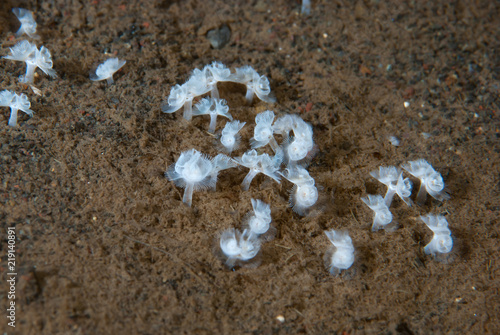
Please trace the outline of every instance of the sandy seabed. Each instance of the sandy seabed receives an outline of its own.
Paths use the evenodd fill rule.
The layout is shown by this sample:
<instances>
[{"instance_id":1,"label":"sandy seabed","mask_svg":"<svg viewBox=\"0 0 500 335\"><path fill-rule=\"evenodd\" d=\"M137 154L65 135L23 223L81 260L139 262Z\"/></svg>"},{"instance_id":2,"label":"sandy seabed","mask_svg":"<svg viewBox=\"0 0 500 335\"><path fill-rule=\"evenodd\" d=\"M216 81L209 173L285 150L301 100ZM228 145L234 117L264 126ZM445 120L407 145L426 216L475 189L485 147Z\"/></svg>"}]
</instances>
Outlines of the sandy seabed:
<instances>
[{"instance_id":1,"label":"sandy seabed","mask_svg":"<svg viewBox=\"0 0 500 335\"><path fill-rule=\"evenodd\" d=\"M0 40L2 57L20 39L14 36L19 24L10 9L19 6L33 11L42 37L36 43L50 49L59 79L51 79L38 70L35 84L42 96L18 81L26 65L8 60L0 60L1 88L27 94L35 114L32 118L20 113L18 127L8 127L9 108L0 109L0 210L2 270L0 332L12 334L500 334L499 224L500 204L500 138L499 65L500 7L497 1L346 1L313 1L311 16L300 15L300 1L105 1L4 1L0 2ZM182 203L182 190L164 177L165 170L186 150L194 148L214 157L218 152L207 130L208 117L195 117L191 123L184 120L181 113L163 114L159 108L174 85L184 83L194 68L201 68L216 59L231 68L250 65L269 78L278 103L270 104L256 100L250 105L245 104L245 87L237 84L220 84L219 89L234 118L247 123L237 157L247 150L256 114L271 108L277 115L296 113L313 126L318 152L308 168L320 189L320 200L308 217L297 216L288 206L289 182L279 184L261 175L255 179L247 192L240 188L247 169L232 169L220 174L216 192L195 192L191 209ZM380 166L398 165L419 158L426 159L442 174L452 199L440 202L429 198L424 206L409 207L397 198L390 208L400 227L394 232L371 232L372 212L360 199L368 194L384 194L386 187L368 175ZM219 234L230 227L240 228L252 197L271 203L275 239L263 244L257 266L228 269L215 251ZM330 244L323 232L332 229L347 229L356 249L356 261L347 274L336 278L328 273L322 259ZM433 235L417 217L430 212L447 216L455 245L447 261L437 261L422 251ZM16 328L7 326L7 226L16 228ZM90 70L112 56L127 60L111 85L89 81ZM206 33L225 25L230 28L231 38L222 49L212 49ZM401 146L392 146L387 137L400 137Z\"/></svg>"}]
</instances>

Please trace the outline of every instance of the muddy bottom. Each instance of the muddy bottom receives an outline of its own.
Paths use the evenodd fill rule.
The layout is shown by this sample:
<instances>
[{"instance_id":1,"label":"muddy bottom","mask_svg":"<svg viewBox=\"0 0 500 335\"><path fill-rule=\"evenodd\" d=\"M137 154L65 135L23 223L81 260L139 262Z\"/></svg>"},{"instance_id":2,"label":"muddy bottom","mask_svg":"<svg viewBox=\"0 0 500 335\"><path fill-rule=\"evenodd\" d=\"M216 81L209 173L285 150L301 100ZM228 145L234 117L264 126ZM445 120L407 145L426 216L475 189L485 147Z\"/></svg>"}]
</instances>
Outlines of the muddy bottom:
<instances>
[{"instance_id":1,"label":"muddy bottom","mask_svg":"<svg viewBox=\"0 0 500 335\"><path fill-rule=\"evenodd\" d=\"M399 1L312 1L311 15L300 15L300 1L81 1L5 1L0 4L1 57L22 38L14 35L20 25L10 9L18 6L34 11L40 39L33 42L50 50L58 77L53 80L38 69L34 84L40 95L17 78L25 73L25 63L2 59L0 70L1 88L28 95L34 117L20 113L17 127L8 127L9 107L0 107L0 189L2 334L494 334L500 332L499 261L500 166L499 56L500 12L498 3L467 1L414 2L402 5ZM232 69L248 65L267 77L278 102L245 101L246 86L233 83L219 83L220 97L226 100L233 118L247 123L241 132L241 147L230 155L237 158L249 149L257 114L270 109L278 116L295 113L313 126L316 151L307 169L319 188L319 200L306 217L294 213L287 202L292 184L257 175L247 192L240 187L248 168L221 171L215 191L194 191L192 208L182 203L183 190L163 175L184 151L194 148L212 157L219 153L213 136L207 133L209 116L196 116L190 123L182 118L182 110L169 115L159 110L174 85L185 83L193 70L218 60ZM423 206L408 206L396 196L390 208L398 227L393 231L371 231L373 213L360 199L370 194L385 194L386 187L368 174L380 166L397 166L418 159L426 159L442 176L452 198L441 202L429 197ZM241 229L253 197L270 204L275 239L263 243L258 257L245 267L227 268L217 249L220 233L229 228ZM356 259L352 267L335 278L327 270L322 260L330 245L324 230L346 230L353 240ZM429 213L445 215L454 240L452 252L441 261L423 253L433 234L418 217ZM128 62L114 75L114 84L89 81L89 71L113 56ZM9 298L8 227L15 227L15 299ZM15 328L8 325L6 306L15 301ZM412 177L414 201L420 181ZM392 145L390 136L399 138L399 146ZM217 132L226 122L219 117ZM268 146L259 151L273 154Z\"/></svg>"}]
</instances>

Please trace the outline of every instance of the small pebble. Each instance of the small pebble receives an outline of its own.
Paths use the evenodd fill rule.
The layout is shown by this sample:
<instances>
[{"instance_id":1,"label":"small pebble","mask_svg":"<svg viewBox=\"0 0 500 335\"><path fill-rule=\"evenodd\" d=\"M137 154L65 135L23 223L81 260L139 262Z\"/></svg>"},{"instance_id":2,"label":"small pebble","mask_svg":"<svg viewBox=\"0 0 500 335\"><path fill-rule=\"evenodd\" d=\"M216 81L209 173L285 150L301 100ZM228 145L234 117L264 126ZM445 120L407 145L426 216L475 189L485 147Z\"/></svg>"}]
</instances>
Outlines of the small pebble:
<instances>
[{"instance_id":1,"label":"small pebble","mask_svg":"<svg viewBox=\"0 0 500 335\"><path fill-rule=\"evenodd\" d=\"M230 40L231 34L231 32L230 28L226 25L222 25L221 27L208 31L206 36L209 41L214 49L220 49L224 47Z\"/></svg>"}]
</instances>

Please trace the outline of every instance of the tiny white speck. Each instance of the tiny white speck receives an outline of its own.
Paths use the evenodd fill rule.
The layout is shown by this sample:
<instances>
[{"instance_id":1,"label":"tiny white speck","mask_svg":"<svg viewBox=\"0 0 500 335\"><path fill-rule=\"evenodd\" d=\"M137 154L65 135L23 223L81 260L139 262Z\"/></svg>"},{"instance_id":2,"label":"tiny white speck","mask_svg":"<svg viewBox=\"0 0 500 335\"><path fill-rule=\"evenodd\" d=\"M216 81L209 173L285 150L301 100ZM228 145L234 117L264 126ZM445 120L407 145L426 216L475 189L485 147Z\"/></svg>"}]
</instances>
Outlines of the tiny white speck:
<instances>
[{"instance_id":1,"label":"tiny white speck","mask_svg":"<svg viewBox=\"0 0 500 335\"><path fill-rule=\"evenodd\" d=\"M285 321L285 320L284 316L280 315L279 314L276 318L276 320L277 320L282 323L286 322Z\"/></svg>"},{"instance_id":2,"label":"tiny white speck","mask_svg":"<svg viewBox=\"0 0 500 335\"><path fill-rule=\"evenodd\" d=\"M31 88L36 95L42 96L41 90L32 85L30 85Z\"/></svg>"},{"instance_id":3,"label":"tiny white speck","mask_svg":"<svg viewBox=\"0 0 500 335\"><path fill-rule=\"evenodd\" d=\"M398 146L400 145L400 141L398 137L394 136L389 136L388 139L393 146Z\"/></svg>"},{"instance_id":4,"label":"tiny white speck","mask_svg":"<svg viewBox=\"0 0 500 335\"><path fill-rule=\"evenodd\" d=\"M404 102L404 107L407 108L410 106L410 103L407 101Z\"/></svg>"}]
</instances>

